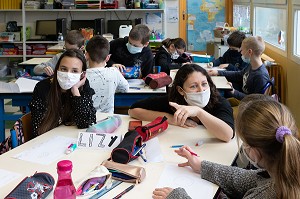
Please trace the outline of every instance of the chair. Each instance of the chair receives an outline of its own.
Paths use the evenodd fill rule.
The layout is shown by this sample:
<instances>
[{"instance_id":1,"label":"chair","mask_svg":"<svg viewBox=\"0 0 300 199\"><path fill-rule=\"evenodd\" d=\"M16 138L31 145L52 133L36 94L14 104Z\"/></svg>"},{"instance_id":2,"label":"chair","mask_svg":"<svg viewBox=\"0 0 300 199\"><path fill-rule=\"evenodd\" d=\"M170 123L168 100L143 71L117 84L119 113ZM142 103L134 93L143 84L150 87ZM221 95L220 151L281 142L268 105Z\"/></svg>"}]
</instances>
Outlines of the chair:
<instances>
[{"instance_id":1,"label":"chair","mask_svg":"<svg viewBox=\"0 0 300 199\"><path fill-rule=\"evenodd\" d=\"M33 138L32 129L32 125L31 112L28 113L24 115L20 118L22 122L23 127L24 141L25 142L26 142L32 139Z\"/></svg>"},{"instance_id":2,"label":"chair","mask_svg":"<svg viewBox=\"0 0 300 199\"><path fill-rule=\"evenodd\" d=\"M275 89L274 85L275 81L274 77L273 77L269 80L268 81L264 87L261 94L270 95L270 96L274 94L275 94Z\"/></svg>"}]
</instances>

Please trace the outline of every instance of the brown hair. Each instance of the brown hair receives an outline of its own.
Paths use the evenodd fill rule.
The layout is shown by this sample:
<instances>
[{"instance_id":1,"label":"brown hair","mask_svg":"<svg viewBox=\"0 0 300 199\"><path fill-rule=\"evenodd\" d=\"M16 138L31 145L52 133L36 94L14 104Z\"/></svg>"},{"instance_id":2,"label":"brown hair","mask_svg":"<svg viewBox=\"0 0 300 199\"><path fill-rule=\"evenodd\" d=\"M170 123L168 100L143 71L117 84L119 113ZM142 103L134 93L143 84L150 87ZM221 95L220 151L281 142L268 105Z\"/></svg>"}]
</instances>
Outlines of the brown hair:
<instances>
[{"instance_id":1,"label":"brown hair","mask_svg":"<svg viewBox=\"0 0 300 199\"><path fill-rule=\"evenodd\" d=\"M82 71L86 71L87 67L86 62L84 55L81 50L77 49L71 49L73 50L68 50L63 53L59 59L56 65L53 78L51 80L51 85L49 93L47 99L47 108L44 116L39 127L38 128L38 134L40 135L56 127L60 124L60 121L64 121L69 120L73 121L73 109L71 106L71 98L70 100L71 93L70 89L66 91L66 95L64 97L64 102L63 104L62 101L62 92L57 80L57 72L62 59L65 57L71 57L80 59L82 63ZM63 106L64 103L64 107Z\"/></svg>"},{"instance_id":2,"label":"brown hair","mask_svg":"<svg viewBox=\"0 0 300 199\"><path fill-rule=\"evenodd\" d=\"M108 40L102 36L100 35L96 35L90 39L86 46L86 50L88 53L92 61L99 63L105 60L108 55L110 50L110 46Z\"/></svg>"},{"instance_id":3,"label":"brown hair","mask_svg":"<svg viewBox=\"0 0 300 199\"><path fill-rule=\"evenodd\" d=\"M132 40L137 41L141 41L141 42L144 46L148 41L149 43L150 37L150 33L151 35L150 29L145 25L139 24L135 26L134 27L134 28L130 30L132 31L130 31L129 36Z\"/></svg>"},{"instance_id":4,"label":"brown hair","mask_svg":"<svg viewBox=\"0 0 300 199\"><path fill-rule=\"evenodd\" d=\"M186 45L185 41L181 38L177 38L173 39L168 38L164 40L163 39L162 44L167 48L171 47L169 46L173 44L174 44L175 48L180 49L184 49L184 50L186 49Z\"/></svg>"},{"instance_id":5,"label":"brown hair","mask_svg":"<svg viewBox=\"0 0 300 199\"><path fill-rule=\"evenodd\" d=\"M254 54L254 55L259 56L264 52L265 48L265 44L263 39L261 38L263 37L257 36L250 36L246 38L245 38L242 43L244 44L247 50L252 49L252 50Z\"/></svg>"},{"instance_id":6,"label":"brown hair","mask_svg":"<svg viewBox=\"0 0 300 199\"><path fill-rule=\"evenodd\" d=\"M243 41L246 37L245 33L240 31L234 31L234 32L230 34L227 40L228 45L234 47L240 48Z\"/></svg>"},{"instance_id":7,"label":"brown hair","mask_svg":"<svg viewBox=\"0 0 300 199\"><path fill-rule=\"evenodd\" d=\"M300 144L298 130L293 117L287 107L274 100L261 99L250 101L245 97L242 101L245 99L249 101L241 105L242 109L238 114L236 121L236 131L241 140L247 143L249 146L257 148L261 153L266 162L266 168L272 171L272 176L274 179L277 198L288 198L295 199L299 197L300 189ZM289 128L292 134L291 135L285 134L283 144L276 139L276 131L280 126L285 126Z\"/></svg>"},{"instance_id":8,"label":"brown hair","mask_svg":"<svg viewBox=\"0 0 300 199\"><path fill-rule=\"evenodd\" d=\"M207 71L200 66L196 64L184 64L178 71L174 79L173 84L170 90L169 97L169 101L179 103L177 104L183 105L187 105L187 103L182 95L178 92L177 88L178 86L182 88L184 83L193 72L200 72L204 75L206 76L210 89L211 93L209 102L205 108L205 109L212 110L213 108L219 101L218 96L219 98L219 93L216 88L211 78L208 74Z\"/></svg>"},{"instance_id":9,"label":"brown hair","mask_svg":"<svg viewBox=\"0 0 300 199\"><path fill-rule=\"evenodd\" d=\"M71 45L77 45L79 49L80 48L84 45L84 38L82 34L79 30L73 30L69 31L65 39L65 42L69 43Z\"/></svg>"}]
</instances>

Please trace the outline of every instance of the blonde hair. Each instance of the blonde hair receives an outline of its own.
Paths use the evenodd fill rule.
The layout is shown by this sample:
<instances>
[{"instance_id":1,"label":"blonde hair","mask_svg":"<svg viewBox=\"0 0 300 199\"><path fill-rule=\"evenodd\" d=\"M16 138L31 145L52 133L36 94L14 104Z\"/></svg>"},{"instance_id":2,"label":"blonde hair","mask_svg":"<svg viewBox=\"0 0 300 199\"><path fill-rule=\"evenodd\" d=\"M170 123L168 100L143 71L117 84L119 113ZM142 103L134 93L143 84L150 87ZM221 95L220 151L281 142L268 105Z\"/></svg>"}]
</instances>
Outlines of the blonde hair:
<instances>
[{"instance_id":1,"label":"blonde hair","mask_svg":"<svg viewBox=\"0 0 300 199\"><path fill-rule=\"evenodd\" d=\"M246 102L241 104L241 108L239 111L236 122L236 132L239 137L250 146L258 149L261 153L266 162L266 168L272 168L272 176L274 179L277 198L285 198L294 199L298 198L300 191L300 144L298 130L293 117L287 107L274 100L268 100L265 98L249 101L246 96ZM284 135L284 139L283 144L276 139L276 131L280 126L285 126L289 128L291 132L291 135L288 134Z\"/></svg>"},{"instance_id":2,"label":"blonde hair","mask_svg":"<svg viewBox=\"0 0 300 199\"><path fill-rule=\"evenodd\" d=\"M247 50L249 49L253 49L252 50L254 54L254 55L259 56L264 52L265 48L265 44L263 39L261 38L263 37L257 36L250 36L246 38L245 38L242 43L243 43Z\"/></svg>"}]
</instances>

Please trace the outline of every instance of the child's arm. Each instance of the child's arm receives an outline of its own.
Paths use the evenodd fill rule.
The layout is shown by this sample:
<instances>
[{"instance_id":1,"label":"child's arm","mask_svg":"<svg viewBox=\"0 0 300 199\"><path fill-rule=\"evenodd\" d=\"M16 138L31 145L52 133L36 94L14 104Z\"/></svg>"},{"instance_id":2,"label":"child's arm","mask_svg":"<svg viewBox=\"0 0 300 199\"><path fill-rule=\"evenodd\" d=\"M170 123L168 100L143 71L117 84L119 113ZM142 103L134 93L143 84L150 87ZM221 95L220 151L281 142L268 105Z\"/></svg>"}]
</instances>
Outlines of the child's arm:
<instances>
[{"instance_id":1,"label":"child's arm","mask_svg":"<svg viewBox=\"0 0 300 199\"><path fill-rule=\"evenodd\" d=\"M61 55L61 53L58 54L54 56L48 61L35 66L33 72L34 70L34 74L39 75L45 74L45 72L48 76L52 76L53 74L53 72L58 61Z\"/></svg>"},{"instance_id":2,"label":"child's arm","mask_svg":"<svg viewBox=\"0 0 300 199\"><path fill-rule=\"evenodd\" d=\"M122 92L120 93L128 92L129 88L129 84L128 82L123 76L120 72L117 72L117 83L118 81L117 85L116 92Z\"/></svg>"}]
</instances>

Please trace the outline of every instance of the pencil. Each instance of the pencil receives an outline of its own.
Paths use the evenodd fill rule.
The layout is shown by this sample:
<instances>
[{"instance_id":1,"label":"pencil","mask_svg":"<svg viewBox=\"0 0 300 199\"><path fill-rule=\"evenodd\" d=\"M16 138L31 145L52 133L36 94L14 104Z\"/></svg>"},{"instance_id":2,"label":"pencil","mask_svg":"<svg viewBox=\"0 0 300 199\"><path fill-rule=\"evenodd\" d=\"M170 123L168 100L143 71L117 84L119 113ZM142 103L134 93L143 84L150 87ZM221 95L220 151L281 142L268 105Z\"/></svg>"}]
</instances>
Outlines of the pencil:
<instances>
[{"instance_id":1,"label":"pencil","mask_svg":"<svg viewBox=\"0 0 300 199\"><path fill-rule=\"evenodd\" d=\"M122 192L113 198L113 199L117 199L121 198L121 197L132 189L133 189L135 185L132 185L127 188Z\"/></svg>"}]
</instances>

